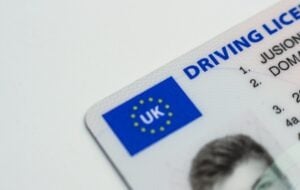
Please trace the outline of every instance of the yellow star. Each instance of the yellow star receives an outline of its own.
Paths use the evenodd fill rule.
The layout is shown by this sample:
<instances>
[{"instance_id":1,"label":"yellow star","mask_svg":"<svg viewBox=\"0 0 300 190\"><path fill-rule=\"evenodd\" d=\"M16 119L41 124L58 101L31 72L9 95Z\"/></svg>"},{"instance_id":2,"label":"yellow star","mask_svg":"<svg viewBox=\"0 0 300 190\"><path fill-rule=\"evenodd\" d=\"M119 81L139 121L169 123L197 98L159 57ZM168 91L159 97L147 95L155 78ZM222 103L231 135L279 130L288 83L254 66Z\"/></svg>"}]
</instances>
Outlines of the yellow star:
<instances>
[{"instance_id":1,"label":"yellow star","mask_svg":"<svg viewBox=\"0 0 300 190\"><path fill-rule=\"evenodd\" d=\"M151 129L150 132L151 134L155 134L156 133L155 129Z\"/></svg>"},{"instance_id":2,"label":"yellow star","mask_svg":"<svg viewBox=\"0 0 300 190\"><path fill-rule=\"evenodd\" d=\"M170 125L171 123L170 119L169 121L168 119L166 122L167 125Z\"/></svg>"}]
</instances>

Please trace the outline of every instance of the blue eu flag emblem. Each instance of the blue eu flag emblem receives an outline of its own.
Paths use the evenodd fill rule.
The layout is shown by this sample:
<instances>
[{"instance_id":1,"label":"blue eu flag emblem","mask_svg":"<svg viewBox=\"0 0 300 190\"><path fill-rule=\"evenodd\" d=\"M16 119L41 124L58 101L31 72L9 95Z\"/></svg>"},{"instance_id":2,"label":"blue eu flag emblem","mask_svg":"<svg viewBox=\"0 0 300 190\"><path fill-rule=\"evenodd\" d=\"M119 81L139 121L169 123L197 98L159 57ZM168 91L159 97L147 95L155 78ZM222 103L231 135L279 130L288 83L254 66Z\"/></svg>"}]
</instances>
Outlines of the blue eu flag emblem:
<instances>
[{"instance_id":1,"label":"blue eu flag emblem","mask_svg":"<svg viewBox=\"0 0 300 190\"><path fill-rule=\"evenodd\" d=\"M199 111L176 82L172 77L170 77L140 94L129 100L105 114L103 116L115 134L129 153L132 156L147 148L162 139L196 119L202 116L201 112Z\"/></svg>"}]
</instances>

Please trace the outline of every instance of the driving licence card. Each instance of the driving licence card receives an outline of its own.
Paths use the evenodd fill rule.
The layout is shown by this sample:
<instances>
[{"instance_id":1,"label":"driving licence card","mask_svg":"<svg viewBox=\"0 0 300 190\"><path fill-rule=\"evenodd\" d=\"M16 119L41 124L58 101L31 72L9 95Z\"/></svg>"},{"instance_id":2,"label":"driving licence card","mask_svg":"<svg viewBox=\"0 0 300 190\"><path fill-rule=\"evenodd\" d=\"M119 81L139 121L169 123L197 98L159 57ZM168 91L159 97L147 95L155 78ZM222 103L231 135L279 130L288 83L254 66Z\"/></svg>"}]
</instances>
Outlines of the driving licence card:
<instances>
[{"instance_id":1,"label":"driving licence card","mask_svg":"<svg viewBox=\"0 0 300 190\"><path fill-rule=\"evenodd\" d=\"M290 190L299 189L300 175L300 2L296 0L285 0L175 60L115 94L99 102L90 109L85 117L87 127L128 189L139 190L274 190Z\"/></svg>"}]
</instances>

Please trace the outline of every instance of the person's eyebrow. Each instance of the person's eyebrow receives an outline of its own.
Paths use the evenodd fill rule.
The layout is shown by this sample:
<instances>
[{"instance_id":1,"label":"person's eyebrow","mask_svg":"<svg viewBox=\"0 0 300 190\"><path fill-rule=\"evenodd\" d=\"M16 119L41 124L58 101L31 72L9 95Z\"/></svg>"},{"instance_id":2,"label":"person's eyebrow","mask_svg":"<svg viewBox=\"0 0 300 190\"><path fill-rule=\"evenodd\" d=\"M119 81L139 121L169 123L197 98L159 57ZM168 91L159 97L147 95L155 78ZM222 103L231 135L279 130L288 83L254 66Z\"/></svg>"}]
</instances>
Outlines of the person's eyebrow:
<instances>
[{"instance_id":1,"label":"person's eyebrow","mask_svg":"<svg viewBox=\"0 0 300 190\"><path fill-rule=\"evenodd\" d=\"M259 177L252 186L251 189L251 190L255 190L255 187L261 182L262 178L263 175Z\"/></svg>"}]
</instances>

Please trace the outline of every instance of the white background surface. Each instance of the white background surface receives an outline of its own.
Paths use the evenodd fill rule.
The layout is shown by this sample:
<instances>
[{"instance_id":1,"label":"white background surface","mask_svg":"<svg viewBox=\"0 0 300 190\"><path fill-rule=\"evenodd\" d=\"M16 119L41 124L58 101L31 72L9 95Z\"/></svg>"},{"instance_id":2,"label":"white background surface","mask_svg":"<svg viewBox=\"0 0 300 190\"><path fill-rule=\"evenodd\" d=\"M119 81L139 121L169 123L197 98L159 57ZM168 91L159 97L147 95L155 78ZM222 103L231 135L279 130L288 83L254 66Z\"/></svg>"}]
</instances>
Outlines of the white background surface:
<instances>
[{"instance_id":1,"label":"white background surface","mask_svg":"<svg viewBox=\"0 0 300 190\"><path fill-rule=\"evenodd\" d=\"M108 1L98 0L53 0L49 1L33 0L22 1L12 0L0 0L0 147L0 190L7 190L65 190L69 189L76 190L124 190L123 185L84 126L83 120L85 112L91 105L148 73L235 25L278 1L279 0L254 0L250 1L232 0L223 1L201 0L180 1L176 0L156 0L152 1L130 0L112 0Z\"/></svg>"}]
</instances>

